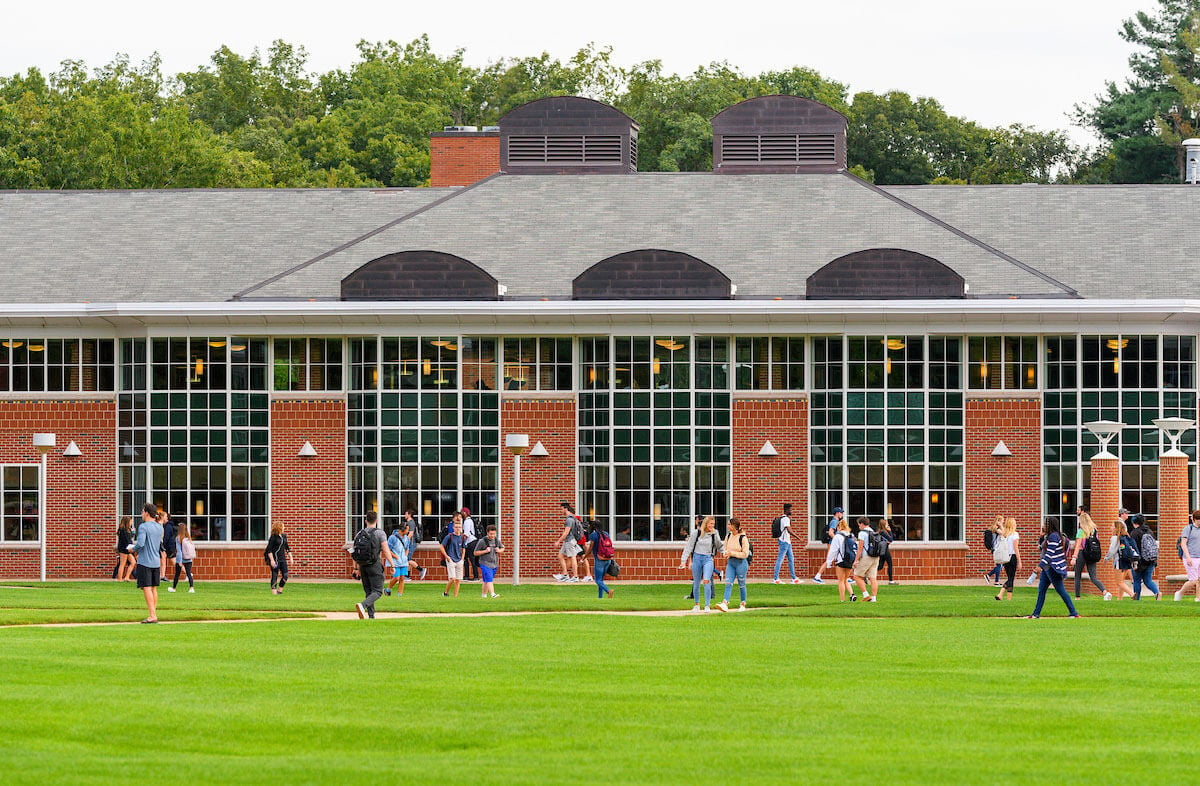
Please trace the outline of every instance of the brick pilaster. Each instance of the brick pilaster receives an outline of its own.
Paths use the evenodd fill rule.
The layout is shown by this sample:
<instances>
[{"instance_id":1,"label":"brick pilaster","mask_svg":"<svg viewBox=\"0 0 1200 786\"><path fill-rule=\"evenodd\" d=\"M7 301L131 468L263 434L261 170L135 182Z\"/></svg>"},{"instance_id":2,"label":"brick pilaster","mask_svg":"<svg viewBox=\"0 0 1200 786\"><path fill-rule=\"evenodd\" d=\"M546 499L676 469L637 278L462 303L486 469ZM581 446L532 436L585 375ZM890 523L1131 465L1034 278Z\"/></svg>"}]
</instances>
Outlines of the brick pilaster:
<instances>
[{"instance_id":1,"label":"brick pilaster","mask_svg":"<svg viewBox=\"0 0 1200 786\"><path fill-rule=\"evenodd\" d=\"M1103 550L1107 552L1120 505L1120 462L1117 457L1110 454L1094 456L1091 460L1090 481L1090 508L1089 512L1098 528L1098 534ZM1108 560L1102 560L1098 565L1098 575L1106 588L1116 596L1114 589L1120 580L1117 572ZM1090 583L1085 580L1084 587L1091 587Z\"/></svg>"},{"instance_id":2,"label":"brick pilaster","mask_svg":"<svg viewBox=\"0 0 1200 786\"><path fill-rule=\"evenodd\" d=\"M1156 578L1160 580L1168 575L1181 574L1185 571L1177 555L1175 545L1177 539L1190 519L1188 477L1188 457L1179 451L1164 453L1159 460L1159 512L1158 529L1159 551L1158 565L1155 571Z\"/></svg>"}]
</instances>

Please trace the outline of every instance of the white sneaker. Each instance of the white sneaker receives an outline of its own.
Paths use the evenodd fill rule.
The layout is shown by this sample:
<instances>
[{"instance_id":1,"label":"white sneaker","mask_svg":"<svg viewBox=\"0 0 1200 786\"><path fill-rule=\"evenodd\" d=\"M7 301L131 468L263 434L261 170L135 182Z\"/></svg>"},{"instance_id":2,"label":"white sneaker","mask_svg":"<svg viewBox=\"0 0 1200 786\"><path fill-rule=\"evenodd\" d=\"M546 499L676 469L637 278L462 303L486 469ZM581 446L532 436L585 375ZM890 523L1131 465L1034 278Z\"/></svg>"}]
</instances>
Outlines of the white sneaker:
<instances>
[{"instance_id":1,"label":"white sneaker","mask_svg":"<svg viewBox=\"0 0 1200 786\"><path fill-rule=\"evenodd\" d=\"M699 605L694 605L691 610L692 613L696 613L700 612L700 608Z\"/></svg>"},{"instance_id":2,"label":"white sneaker","mask_svg":"<svg viewBox=\"0 0 1200 786\"><path fill-rule=\"evenodd\" d=\"M713 610L709 607L707 606L703 608L703 613L711 613L712 611Z\"/></svg>"},{"instance_id":3,"label":"white sneaker","mask_svg":"<svg viewBox=\"0 0 1200 786\"><path fill-rule=\"evenodd\" d=\"M586 583L586 582L594 580L592 579L594 578L590 575L584 575L586 576L582 577L581 581Z\"/></svg>"},{"instance_id":4,"label":"white sneaker","mask_svg":"<svg viewBox=\"0 0 1200 786\"><path fill-rule=\"evenodd\" d=\"M872 603L877 602L877 596L871 596L863 599L867 602L871 602Z\"/></svg>"},{"instance_id":5,"label":"white sneaker","mask_svg":"<svg viewBox=\"0 0 1200 786\"><path fill-rule=\"evenodd\" d=\"M580 579L578 577L574 576L569 576L567 580L570 583L579 583Z\"/></svg>"},{"instance_id":6,"label":"white sneaker","mask_svg":"<svg viewBox=\"0 0 1200 786\"><path fill-rule=\"evenodd\" d=\"M747 609L746 605L743 603L735 610L738 612L745 612Z\"/></svg>"},{"instance_id":7,"label":"white sneaker","mask_svg":"<svg viewBox=\"0 0 1200 786\"><path fill-rule=\"evenodd\" d=\"M562 582L567 578L565 574L552 574L552 578L556 581Z\"/></svg>"},{"instance_id":8,"label":"white sneaker","mask_svg":"<svg viewBox=\"0 0 1200 786\"><path fill-rule=\"evenodd\" d=\"M722 612L729 612L729 608L726 602L722 602L717 605L718 609Z\"/></svg>"},{"instance_id":9,"label":"white sneaker","mask_svg":"<svg viewBox=\"0 0 1200 786\"><path fill-rule=\"evenodd\" d=\"M864 592L862 596L864 601L868 601L873 600L873 596L868 592Z\"/></svg>"},{"instance_id":10,"label":"white sneaker","mask_svg":"<svg viewBox=\"0 0 1200 786\"><path fill-rule=\"evenodd\" d=\"M803 580L799 578L794 577L792 580L792 584L802 584Z\"/></svg>"},{"instance_id":11,"label":"white sneaker","mask_svg":"<svg viewBox=\"0 0 1200 786\"><path fill-rule=\"evenodd\" d=\"M496 598L500 597L499 594L495 593L491 593L489 597L492 598Z\"/></svg>"},{"instance_id":12,"label":"white sneaker","mask_svg":"<svg viewBox=\"0 0 1200 786\"><path fill-rule=\"evenodd\" d=\"M776 578L777 579L773 579L773 584L781 584L783 583L780 579Z\"/></svg>"},{"instance_id":13,"label":"white sneaker","mask_svg":"<svg viewBox=\"0 0 1200 786\"><path fill-rule=\"evenodd\" d=\"M366 613L364 605L361 603L356 603L355 606L356 612L360 620L366 618Z\"/></svg>"},{"instance_id":14,"label":"white sneaker","mask_svg":"<svg viewBox=\"0 0 1200 786\"><path fill-rule=\"evenodd\" d=\"M174 593L177 590L173 587L168 587L168 592Z\"/></svg>"},{"instance_id":15,"label":"white sneaker","mask_svg":"<svg viewBox=\"0 0 1200 786\"><path fill-rule=\"evenodd\" d=\"M824 581L820 575L815 575L812 579L814 583L821 584L825 583L824 582Z\"/></svg>"},{"instance_id":16,"label":"white sneaker","mask_svg":"<svg viewBox=\"0 0 1200 786\"><path fill-rule=\"evenodd\" d=\"M1105 601L1109 601L1113 598L1111 593L1106 591L1104 594L1103 599Z\"/></svg>"},{"instance_id":17,"label":"white sneaker","mask_svg":"<svg viewBox=\"0 0 1200 786\"><path fill-rule=\"evenodd\" d=\"M189 587L188 593L194 594L195 592L195 591L194 587L190 588Z\"/></svg>"},{"instance_id":18,"label":"white sneaker","mask_svg":"<svg viewBox=\"0 0 1200 786\"><path fill-rule=\"evenodd\" d=\"M1182 600L1182 590L1175 592L1173 598L1174 596L1174 601L1178 602Z\"/></svg>"}]
</instances>

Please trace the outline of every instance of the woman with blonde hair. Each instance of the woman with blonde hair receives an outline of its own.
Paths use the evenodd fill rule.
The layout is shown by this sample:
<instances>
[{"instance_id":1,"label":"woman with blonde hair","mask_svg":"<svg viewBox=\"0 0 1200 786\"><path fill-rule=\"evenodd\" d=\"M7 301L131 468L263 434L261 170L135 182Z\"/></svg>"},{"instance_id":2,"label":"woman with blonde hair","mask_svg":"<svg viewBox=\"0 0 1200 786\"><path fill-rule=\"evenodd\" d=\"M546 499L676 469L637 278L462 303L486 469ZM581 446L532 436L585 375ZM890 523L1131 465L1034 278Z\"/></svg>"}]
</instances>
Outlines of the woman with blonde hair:
<instances>
[{"instance_id":1,"label":"woman with blonde hair","mask_svg":"<svg viewBox=\"0 0 1200 786\"><path fill-rule=\"evenodd\" d=\"M1007 555L1007 559L997 564L1002 566L1005 573L1005 581L995 599L999 601L1004 599L1006 591L1008 600L1012 600L1014 580L1015 576L1020 569L1019 537L1016 519L1012 517L1007 517L997 533L994 552L996 560Z\"/></svg>"},{"instance_id":2,"label":"woman with blonde hair","mask_svg":"<svg viewBox=\"0 0 1200 786\"><path fill-rule=\"evenodd\" d=\"M997 515L993 523L984 531L983 536L984 547L990 554L994 553L996 540L1004 524L1005 516ZM1000 576L1004 566L999 563L993 563L993 567L984 572L986 581L990 584L997 587L1001 586Z\"/></svg>"},{"instance_id":3,"label":"woman with blonde hair","mask_svg":"<svg viewBox=\"0 0 1200 786\"><path fill-rule=\"evenodd\" d=\"M740 605L737 611L746 611L746 579L751 551L751 545L743 530L740 520L736 517L730 517L728 524L728 530L724 545L725 554L727 558L724 577L725 586L724 599L718 606L721 611L728 612L734 582L738 583L740 595Z\"/></svg>"},{"instance_id":4,"label":"woman with blonde hair","mask_svg":"<svg viewBox=\"0 0 1200 786\"><path fill-rule=\"evenodd\" d=\"M700 612L701 587L703 587L704 611L710 613L713 590L714 561L717 556L724 553L724 545L715 529L715 519L711 516L706 516L699 527L696 527L685 545L680 564L681 569L686 569L690 558L693 578L693 595L694 601L693 612Z\"/></svg>"},{"instance_id":5,"label":"woman with blonde hair","mask_svg":"<svg viewBox=\"0 0 1200 786\"><path fill-rule=\"evenodd\" d=\"M850 523L845 519L838 521L836 530L829 547L830 553L834 555L834 564L839 592L840 601L844 602L848 584L857 554L856 542L851 532ZM858 599L852 588L850 588L851 602Z\"/></svg>"},{"instance_id":6,"label":"woman with blonde hair","mask_svg":"<svg viewBox=\"0 0 1200 786\"><path fill-rule=\"evenodd\" d=\"M116 550L119 555L118 571L116 577L117 581L131 581L136 561L136 557L129 551L129 547L134 541L132 526L133 516L121 516L119 522Z\"/></svg>"},{"instance_id":7,"label":"woman with blonde hair","mask_svg":"<svg viewBox=\"0 0 1200 786\"><path fill-rule=\"evenodd\" d=\"M1101 557L1099 551L1098 538L1096 534L1097 528L1093 520L1087 512L1079 512L1079 525L1073 545L1074 561L1074 594L1076 599L1080 599L1082 572L1085 566L1090 580L1103 594L1105 600L1110 600L1112 596L1097 577L1096 566ZM1088 554L1086 546L1088 540L1095 537L1097 544L1091 555Z\"/></svg>"},{"instance_id":8,"label":"woman with blonde hair","mask_svg":"<svg viewBox=\"0 0 1200 786\"><path fill-rule=\"evenodd\" d=\"M168 588L168 592L175 592L179 582L181 570L185 571L189 587L188 592L195 593L192 566L196 553L194 544L190 536L190 528L186 522L182 522L177 525L177 556L174 571L174 578L172 586Z\"/></svg>"},{"instance_id":9,"label":"woman with blonde hair","mask_svg":"<svg viewBox=\"0 0 1200 786\"><path fill-rule=\"evenodd\" d=\"M1118 582L1118 601L1127 597L1134 598L1134 593L1131 581L1132 564L1121 556L1121 538L1129 533L1125 522L1118 518L1114 522L1110 539L1110 546L1104 558L1111 562L1119 577ZM1110 598L1112 594L1106 593L1106 599Z\"/></svg>"}]
</instances>

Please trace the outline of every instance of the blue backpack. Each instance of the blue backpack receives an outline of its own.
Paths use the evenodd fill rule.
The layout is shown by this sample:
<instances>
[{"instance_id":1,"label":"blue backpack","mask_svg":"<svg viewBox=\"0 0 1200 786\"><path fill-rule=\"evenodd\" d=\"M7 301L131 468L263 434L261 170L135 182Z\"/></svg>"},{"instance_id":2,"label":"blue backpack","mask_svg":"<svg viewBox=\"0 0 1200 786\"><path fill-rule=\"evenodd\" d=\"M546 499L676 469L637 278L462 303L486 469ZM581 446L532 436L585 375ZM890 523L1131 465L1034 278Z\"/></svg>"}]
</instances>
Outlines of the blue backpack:
<instances>
[{"instance_id":1,"label":"blue backpack","mask_svg":"<svg viewBox=\"0 0 1200 786\"><path fill-rule=\"evenodd\" d=\"M1140 558L1140 553L1133 538L1128 535L1123 535L1120 539L1119 555L1121 559L1132 563Z\"/></svg>"}]
</instances>

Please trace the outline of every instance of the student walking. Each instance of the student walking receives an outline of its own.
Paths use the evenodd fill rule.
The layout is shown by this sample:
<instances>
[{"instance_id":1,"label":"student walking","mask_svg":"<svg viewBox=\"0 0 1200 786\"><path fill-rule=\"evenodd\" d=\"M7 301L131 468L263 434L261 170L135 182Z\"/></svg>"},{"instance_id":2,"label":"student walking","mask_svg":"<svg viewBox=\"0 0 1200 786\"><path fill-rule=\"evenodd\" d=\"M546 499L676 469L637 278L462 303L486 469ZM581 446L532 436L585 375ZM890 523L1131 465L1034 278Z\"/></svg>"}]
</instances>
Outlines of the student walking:
<instances>
[{"instance_id":1,"label":"student walking","mask_svg":"<svg viewBox=\"0 0 1200 786\"><path fill-rule=\"evenodd\" d=\"M402 521L388 538L388 545L393 556L391 565L393 571L393 575L384 588L384 594L390 596L393 588L397 589L397 597L403 596L405 580L409 574L410 566L410 557L412 550L412 538L407 521Z\"/></svg>"},{"instance_id":2,"label":"student walking","mask_svg":"<svg viewBox=\"0 0 1200 786\"><path fill-rule=\"evenodd\" d=\"M284 587L289 579L289 569L292 562L292 558L289 545L283 524L277 522L272 524L270 537L264 550L264 559L271 569L270 588L273 595L282 594Z\"/></svg>"},{"instance_id":3,"label":"student walking","mask_svg":"<svg viewBox=\"0 0 1200 786\"><path fill-rule=\"evenodd\" d=\"M122 516L119 521L116 549L118 555L118 567L115 580L120 581L131 581L136 563L134 555L130 551L128 547L134 543L134 536L132 526L133 516Z\"/></svg>"},{"instance_id":4,"label":"student walking","mask_svg":"<svg viewBox=\"0 0 1200 786\"><path fill-rule=\"evenodd\" d=\"M1082 578L1082 571L1086 567L1089 579L1101 592L1105 600L1110 600L1112 596L1097 577L1096 566L1103 556L1095 523L1086 511L1082 511L1078 514L1079 526L1073 546L1074 584L1074 595L1076 599L1080 598Z\"/></svg>"},{"instance_id":5,"label":"student walking","mask_svg":"<svg viewBox=\"0 0 1200 786\"><path fill-rule=\"evenodd\" d=\"M1134 564L1133 571L1133 580L1134 600L1140 600L1141 590L1143 585L1151 591L1157 601L1161 599L1161 593L1153 580L1152 575L1157 562L1158 550L1157 540L1150 530L1142 514L1138 514L1130 518L1134 521L1134 529L1131 533L1140 555Z\"/></svg>"},{"instance_id":6,"label":"student walking","mask_svg":"<svg viewBox=\"0 0 1200 786\"><path fill-rule=\"evenodd\" d=\"M161 579L164 584L168 580L167 571L170 567L168 561L175 562L177 555L177 525L165 509L159 512L156 519L163 529L163 541L161 547Z\"/></svg>"},{"instance_id":7,"label":"student walking","mask_svg":"<svg viewBox=\"0 0 1200 786\"><path fill-rule=\"evenodd\" d=\"M368 510L365 517L365 526L355 535L351 553L357 568L364 592L364 601L354 604L359 618L375 619L375 602L383 595L384 581L384 562L393 560L384 533L377 526L377 512Z\"/></svg>"},{"instance_id":8,"label":"student walking","mask_svg":"<svg viewBox=\"0 0 1200 786\"><path fill-rule=\"evenodd\" d=\"M787 503L782 506L782 514L772 524L773 534L776 538L778 549L773 575L773 583L777 584L781 583L779 575L783 562L786 559L790 576L793 584L801 583L795 572L792 545L792 535L790 529L792 504Z\"/></svg>"},{"instance_id":9,"label":"student walking","mask_svg":"<svg viewBox=\"0 0 1200 786\"><path fill-rule=\"evenodd\" d=\"M1007 600L1012 600L1015 577L1020 569L1021 563L1019 549L1019 537L1015 518L1009 517L1004 520L994 540L993 553L994 562L1002 567L1005 577L999 593L994 597L998 601L1003 600L1007 592Z\"/></svg>"},{"instance_id":10,"label":"student walking","mask_svg":"<svg viewBox=\"0 0 1200 786\"><path fill-rule=\"evenodd\" d=\"M494 598L499 597L494 588L494 580L499 567L499 554L504 552L505 548L497 536L497 530L495 524L488 524L486 530L485 536L477 540L473 551L473 555L478 563L481 573L482 587L482 598Z\"/></svg>"},{"instance_id":11,"label":"student walking","mask_svg":"<svg viewBox=\"0 0 1200 786\"><path fill-rule=\"evenodd\" d=\"M409 553L408 567L413 578L417 580L425 580L427 569L419 565L415 560L415 550L422 540L422 532L420 523L415 514L415 510L409 508L404 511L403 522L408 525L408 532L412 542L412 546Z\"/></svg>"},{"instance_id":12,"label":"student walking","mask_svg":"<svg viewBox=\"0 0 1200 786\"><path fill-rule=\"evenodd\" d=\"M190 593L194 593L193 561L196 555L195 545L190 536L190 528L186 522L178 523L176 532L177 542L177 555L174 568L174 577L172 586L168 588L168 592L175 592L179 582L181 570L185 571Z\"/></svg>"},{"instance_id":13,"label":"student walking","mask_svg":"<svg viewBox=\"0 0 1200 786\"><path fill-rule=\"evenodd\" d=\"M844 601L849 588L851 601L857 601L857 596L848 584L856 555L856 550L849 523L843 519L839 519L836 525L835 533L829 547L829 556L826 563L833 562L838 585L840 601Z\"/></svg>"},{"instance_id":14,"label":"student walking","mask_svg":"<svg viewBox=\"0 0 1200 786\"><path fill-rule=\"evenodd\" d=\"M866 517L860 517L858 521L859 527L857 538L858 546L852 574L864 601L869 602L877 602L877 576L878 566L882 550L881 540L875 530L870 526L869 521Z\"/></svg>"},{"instance_id":15,"label":"student walking","mask_svg":"<svg viewBox=\"0 0 1200 786\"><path fill-rule=\"evenodd\" d=\"M145 503L142 514L143 522L138 529L135 542L131 548L137 559L135 574L138 586L143 592L148 612L147 618L143 619L142 623L154 624L158 622L157 614L158 590L160 582L161 554L163 530L157 519L157 509L153 503Z\"/></svg>"},{"instance_id":16,"label":"student walking","mask_svg":"<svg viewBox=\"0 0 1200 786\"><path fill-rule=\"evenodd\" d=\"M1191 513L1190 522L1184 527L1179 540L1179 547L1182 552L1182 558L1187 576L1187 580L1178 592L1174 593L1174 600L1179 601L1190 591L1194 590L1196 597L1196 602L1200 602L1200 510L1196 510Z\"/></svg>"},{"instance_id":17,"label":"student walking","mask_svg":"<svg viewBox=\"0 0 1200 786\"><path fill-rule=\"evenodd\" d=\"M881 518L878 523L878 527L877 531L886 543L887 547L880 559L880 567L887 566L888 585L896 585L899 583L894 580L893 569L893 562L891 546L895 539L895 533L892 529L889 521L885 518Z\"/></svg>"},{"instance_id":18,"label":"student walking","mask_svg":"<svg viewBox=\"0 0 1200 786\"><path fill-rule=\"evenodd\" d=\"M733 585L737 583L740 595L740 604L737 611L745 611L747 602L746 579L748 571L751 545L743 530L740 520L736 517L730 517L728 524L728 530L724 543L724 552L727 558L724 577L724 599L717 607L723 612L728 612Z\"/></svg>"},{"instance_id":19,"label":"student walking","mask_svg":"<svg viewBox=\"0 0 1200 786\"><path fill-rule=\"evenodd\" d=\"M839 507L835 507L832 512L832 517L827 526L824 539L829 545L826 558L822 565L814 576L813 581L819 584L824 583L822 576L823 571L830 568L833 564L835 560L835 554L832 543L840 526L844 521L845 514L843 508Z\"/></svg>"},{"instance_id":20,"label":"student walking","mask_svg":"<svg viewBox=\"0 0 1200 786\"><path fill-rule=\"evenodd\" d=\"M1004 523L1004 516L997 515L992 524L987 527L983 534L983 540L984 548L990 553L994 555L996 539ZM999 587L1001 583L1000 578L1003 568L1002 564L994 561L990 570L984 571L985 579L990 585Z\"/></svg>"},{"instance_id":21,"label":"student walking","mask_svg":"<svg viewBox=\"0 0 1200 786\"><path fill-rule=\"evenodd\" d=\"M451 532L445 536L439 544L439 550L446 567L447 575L447 582L442 596L448 597L452 588L454 597L458 596L463 575L466 544L462 529L462 520L460 515L455 513Z\"/></svg>"},{"instance_id":22,"label":"student walking","mask_svg":"<svg viewBox=\"0 0 1200 786\"><path fill-rule=\"evenodd\" d=\"M1124 520L1128 513L1125 509L1121 509L1122 516L1113 522L1109 548L1104 558L1111 562L1118 575L1118 601L1128 597L1132 598L1134 594L1131 579L1131 561L1128 557L1126 550L1123 546L1128 535L1128 528Z\"/></svg>"},{"instance_id":23,"label":"student walking","mask_svg":"<svg viewBox=\"0 0 1200 786\"><path fill-rule=\"evenodd\" d=\"M593 520L588 540L588 549L594 557L594 579L600 599L613 597L613 590L607 586L606 581L608 571L615 557L615 550L607 529Z\"/></svg>"},{"instance_id":24,"label":"student walking","mask_svg":"<svg viewBox=\"0 0 1200 786\"><path fill-rule=\"evenodd\" d=\"M711 516L706 516L700 528L694 529L691 537L687 541L681 558L680 569L687 569L689 559L693 577L692 589L695 602L692 611L698 613L702 587L704 595L704 612L710 612L713 592L712 581L715 557L724 553L724 545L715 529L715 519Z\"/></svg>"},{"instance_id":25,"label":"student walking","mask_svg":"<svg viewBox=\"0 0 1200 786\"><path fill-rule=\"evenodd\" d=\"M1041 569L1037 600L1033 613L1026 618L1036 619L1040 617L1044 604L1048 587L1052 585L1065 604L1070 617L1076 618L1080 616L1073 605L1070 595L1065 589L1064 580L1067 574L1067 563L1066 558L1067 542L1060 531L1058 519L1054 517L1046 517L1043 527L1043 536L1041 556L1039 563Z\"/></svg>"},{"instance_id":26,"label":"student walking","mask_svg":"<svg viewBox=\"0 0 1200 786\"><path fill-rule=\"evenodd\" d=\"M464 580L469 581L479 580L480 575L478 562L474 554L475 545L481 534L476 532L476 525L470 514L470 510L465 506L461 508L465 549L464 554Z\"/></svg>"},{"instance_id":27,"label":"student walking","mask_svg":"<svg viewBox=\"0 0 1200 786\"><path fill-rule=\"evenodd\" d=\"M554 579L561 582L579 582L577 556L581 551L579 543L583 536L583 527L582 520L575 514L573 505L568 502L560 502L560 508L564 516L564 529L554 543L554 547L559 549L558 556L561 573L552 575Z\"/></svg>"}]
</instances>

